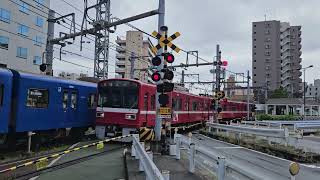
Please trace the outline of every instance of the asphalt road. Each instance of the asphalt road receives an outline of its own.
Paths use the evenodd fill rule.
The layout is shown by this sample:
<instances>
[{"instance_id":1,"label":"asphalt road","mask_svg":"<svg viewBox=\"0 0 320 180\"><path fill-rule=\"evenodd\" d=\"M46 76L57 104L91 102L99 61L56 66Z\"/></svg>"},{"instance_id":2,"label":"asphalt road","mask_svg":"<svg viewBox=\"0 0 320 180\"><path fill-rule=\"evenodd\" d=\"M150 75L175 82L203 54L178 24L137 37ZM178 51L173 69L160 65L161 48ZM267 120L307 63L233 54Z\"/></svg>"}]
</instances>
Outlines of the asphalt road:
<instances>
[{"instance_id":1,"label":"asphalt road","mask_svg":"<svg viewBox=\"0 0 320 180\"><path fill-rule=\"evenodd\" d=\"M262 179L269 180L280 180L284 179L287 180L291 178L288 168L291 161L286 160L259 152L227 143L220 141L198 134L194 134L192 137L192 141L198 146L204 147L210 149L212 152L230 159L234 163L243 168L244 170L249 172ZM300 164L300 171L296 178L298 180L320 180L320 167L313 165L306 165ZM185 135L183 138L187 138Z\"/></svg>"}]
</instances>

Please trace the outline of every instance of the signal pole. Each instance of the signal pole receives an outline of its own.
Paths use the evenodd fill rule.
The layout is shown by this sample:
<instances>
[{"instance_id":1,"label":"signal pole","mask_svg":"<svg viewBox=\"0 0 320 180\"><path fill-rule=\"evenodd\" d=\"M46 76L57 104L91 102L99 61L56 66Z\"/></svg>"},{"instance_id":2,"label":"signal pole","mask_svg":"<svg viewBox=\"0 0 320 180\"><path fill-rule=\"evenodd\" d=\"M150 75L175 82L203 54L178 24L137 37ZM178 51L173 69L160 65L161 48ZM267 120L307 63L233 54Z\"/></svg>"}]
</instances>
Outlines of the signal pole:
<instances>
[{"instance_id":1,"label":"signal pole","mask_svg":"<svg viewBox=\"0 0 320 180\"><path fill-rule=\"evenodd\" d=\"M247 72L247 120L249 120L250 116L250 112L249 97L250 89L249 84L250 78L249 73L249 69Z\"/></svg>"},{"instance_id":2,"label":"signal pole","mask_svg":"<svg viewBox=\"0 0 320 180\"><path fill-rule=\"evenodd\" d=\"M157 92L156 101L156 115L155 130L154 128L155 133L155 137L156 141L160 141L161 139L161 134L162 118L159 118L159 114L158 109L160 108L159 97L159 95L162 93ZM158 13L159 13L158 18L158 32L161 34L163 34L163 32L161 29L161 27L165 25L164 21L165 19L165 0L159 0L159 4ZM157 55L161 55L163 53L163 49L159 49ZM161 61L160 68L163 69L163 61ZM160 39L159 42L160 44ZM159 84L158 82L157 84Z\"/></svg>"},{"instance_id":3,"label":"signal pole","mask_svg":"<svg viewBox=\"0 0 320 180\"><path fill-rule=\"evenodd\" d=\"M220 66L221 58L221 52L218 44L216 47L216 59L217 63L216 68L216 87L215 91L218 92L216 91L220 91L220 80L221 76L220 78L221 74L220 76L221 72L221 64Z\"/></svg>"}]
</instances>

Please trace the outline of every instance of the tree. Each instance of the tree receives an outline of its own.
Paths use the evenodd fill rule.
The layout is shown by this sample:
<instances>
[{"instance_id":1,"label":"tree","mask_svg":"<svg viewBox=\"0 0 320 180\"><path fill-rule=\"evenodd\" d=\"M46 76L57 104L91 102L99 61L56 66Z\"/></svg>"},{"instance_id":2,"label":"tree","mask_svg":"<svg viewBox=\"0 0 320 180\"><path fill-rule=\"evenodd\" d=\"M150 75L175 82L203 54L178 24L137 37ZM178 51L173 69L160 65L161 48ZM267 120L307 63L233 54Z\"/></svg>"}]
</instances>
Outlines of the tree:
<instances>
[{"instance_id":1,"label":"tree","mask_svg":"<svg viewBox=\"0 0 320 180\"><path fill-rule=\"evenodd\" d=\"M279 88L273 91L270 97L273 98L288 98L289 95L287 91L282 87Z\"/></svg>"}]
</instances>

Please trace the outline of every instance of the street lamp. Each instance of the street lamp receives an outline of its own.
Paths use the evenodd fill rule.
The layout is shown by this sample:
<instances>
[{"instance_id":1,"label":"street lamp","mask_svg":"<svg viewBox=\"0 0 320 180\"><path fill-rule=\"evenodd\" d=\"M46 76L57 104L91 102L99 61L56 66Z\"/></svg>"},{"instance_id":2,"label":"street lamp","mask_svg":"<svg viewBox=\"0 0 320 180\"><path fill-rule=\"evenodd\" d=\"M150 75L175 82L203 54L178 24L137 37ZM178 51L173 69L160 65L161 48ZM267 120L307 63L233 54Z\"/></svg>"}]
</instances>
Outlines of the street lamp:
<instances>
[{"instance_id":1,"label":"street lamp","mask_svg":"<svg viewBox=\"0 0 320 180\"><path fill-rule=\"evenodd\" d=\"M303 120L305 120L305 106L306 102L304 101L306 101L305 94L305 82L306 84L305 79L305 73L306 69L314 67L312 66L314 65L310 65L307 67L301 68L303 71L304 76L303 91Z\"/></svg>"}]
</instances>

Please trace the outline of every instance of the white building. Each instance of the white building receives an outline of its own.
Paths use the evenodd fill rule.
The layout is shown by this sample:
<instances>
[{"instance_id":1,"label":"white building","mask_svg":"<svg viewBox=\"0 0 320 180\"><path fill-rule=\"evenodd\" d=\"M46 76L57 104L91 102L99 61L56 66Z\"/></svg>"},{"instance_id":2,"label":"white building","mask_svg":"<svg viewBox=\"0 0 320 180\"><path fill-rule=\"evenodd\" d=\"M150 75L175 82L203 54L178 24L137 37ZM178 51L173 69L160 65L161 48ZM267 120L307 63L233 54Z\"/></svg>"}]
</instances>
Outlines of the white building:
<instances>
[{"instance_id":1,"label":"white building","mask_svg":"<svg viewBox=\"0 0 320 180\"><path fill-rule=\"evenodd\" d=\"M78 78L88 77L88 76L87 74L79 73L81 74L73 73L63 72L65 71L62 72L57 75L62 78L74 80L80 79Z\"/></svg>"},{"instance_id":2,"label":"white building","mask_svg":"<svg viewBox=\"0 0 320 180\"><path fill-rule=\"evenodd\" d=\"M307 85L306 89L306 93L305 94L306 98L319 99L320 99L320 79L315 79L314 82L314 84L311 84Z\"/></svg>"},{"instance_id":3,"label":"white building","mask_svg":"<svg viewBox=\"0 0 320 180\"><path fill-rule=\"evenodd\" d=\"M44 51L45 53L47 34L47 28L48 24L47 20L49 11L46 7L50 7L50 0L26 0L22 1L18 0L1 0L0 5L0 66L22 71L34 73L40 73L39 66L42 62L42 56Z\"/></svg>"},{"instance_id":4,"label":"white building","mask_svg":"<svg viewBox=\"0 0 320 180\"><path fill-rule=\"evenodd\" d=\"M117 61L115 62L116 68L115 70L117 78L130 78L130 74L132 65L133 63L134 74L134 78L138 78L139 80L147 82L149 75L148 71L142 71L138 69L144 69L149 67L153 54L151 50L152 44L149 39L143 40L143 33L138 31L127 31L126 35L126 39L122 39L117 37L116 43L120 46L116 48L117 52L116 57ZM133 62L130 61L131 57L136 57L132 59L135 61Z\"/></svg>"}]
</instances>

